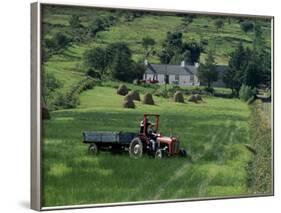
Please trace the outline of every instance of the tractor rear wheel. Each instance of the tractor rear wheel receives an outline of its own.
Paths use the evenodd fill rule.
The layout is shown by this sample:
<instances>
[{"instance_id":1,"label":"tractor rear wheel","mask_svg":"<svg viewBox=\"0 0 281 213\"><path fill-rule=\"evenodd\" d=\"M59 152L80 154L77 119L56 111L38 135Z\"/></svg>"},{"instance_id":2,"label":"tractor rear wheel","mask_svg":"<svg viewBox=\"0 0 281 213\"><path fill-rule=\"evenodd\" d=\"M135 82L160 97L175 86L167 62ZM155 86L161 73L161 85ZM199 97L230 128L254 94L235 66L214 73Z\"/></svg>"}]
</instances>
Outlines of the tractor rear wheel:
<instances>
[{"instance_id":1,"label":"tractor rear wheel","mask_svg":"<svg viewBox=\"0 0 281 213\"><path fill-rule=\"evenodd\" d=\"M88 149L88 152L93 155L97 155L99 153L98 146L94 143L90 145Z\"/></svg>"},{"instance_id":2,"label":"tractor rear wheel","mask_svg":"<svg viewBox=\"0 0 281 213\"><path fill-rule=\"evenodd\" d=\"M143 146L141 140L138 138L134 138L131 142L129 147L129 151L130 157L137 159L141 157L142 157L143 151Z\"/></svg>"},{"instance_id":3,"label":"tractor rear wheel","mask_svg":"<svg viewBox=\"0 0 281 213\"><path fill-rule=\"evenodd\" d=\"M179 156L182 157L187 157L187 151L185 149L181 148L179 151Z\"/></svg>"}]
</instances>

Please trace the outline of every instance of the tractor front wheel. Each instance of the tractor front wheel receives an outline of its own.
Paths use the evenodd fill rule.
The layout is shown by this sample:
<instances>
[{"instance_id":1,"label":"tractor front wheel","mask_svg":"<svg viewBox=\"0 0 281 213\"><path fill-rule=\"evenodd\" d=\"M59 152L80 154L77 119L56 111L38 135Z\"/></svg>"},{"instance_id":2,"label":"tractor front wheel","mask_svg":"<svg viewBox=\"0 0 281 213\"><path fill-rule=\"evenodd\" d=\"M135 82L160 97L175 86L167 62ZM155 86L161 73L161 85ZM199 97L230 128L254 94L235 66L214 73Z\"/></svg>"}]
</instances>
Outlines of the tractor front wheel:
<instances>
[{"instance_id":1,"label":"tractor front wheel","mask_svg":"<svg viewBox=\"0 0 281 213\"><path fill-rule=\"evenodd\" d=\"M143 151L143 146L141 140L138 138L134 138L131 142L129 147L129 151L130 157L137 159L141 157L142 157Z\"/></svg>"},{"instance_id":2,"label":"tractor front wheel","mask_svg":"<svg viewBox=\"0 0 281 213\"><path fill-rule=\"evenodd\" d=\"M160 149L158 149L155 153L155 158L158 159L162 159L163 157L163 151Z\"/></svg>"},{"instance_id":3,"label":"tractor front wheel","mask_svg":"<svg viewBox=\"0 0 281 213\"><path fill-rule=\"evenodd\" d=\"M98 148L98 146L94 143L90 145L88 149L88 152L93 155L97 155L99 151Z\"/></svg>"}]
</instances>

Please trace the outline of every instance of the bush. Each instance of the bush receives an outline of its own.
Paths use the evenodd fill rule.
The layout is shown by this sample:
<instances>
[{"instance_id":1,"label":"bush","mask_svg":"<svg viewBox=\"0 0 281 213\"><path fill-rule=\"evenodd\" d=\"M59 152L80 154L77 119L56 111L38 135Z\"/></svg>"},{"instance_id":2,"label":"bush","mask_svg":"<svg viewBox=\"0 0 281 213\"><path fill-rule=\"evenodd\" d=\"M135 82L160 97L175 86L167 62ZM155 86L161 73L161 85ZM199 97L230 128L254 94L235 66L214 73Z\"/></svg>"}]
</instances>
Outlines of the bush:
<instances>
[{"instance_id":1,"label":"bush","mask_svg":"<svg viewBox=\"0 0 281 213\"><path fill-rule=\"evenodd\" d=\"M42 116L42 120L49 120L50 119L50 115L49 110L45 107L43 106L41 109Z\"/></svg>"},{"instance_id":2,"label":"bush","mask_svg":"<svg viewBox=\"0 0 281 213\"><path fill-rule=\"evenodd\" d=\"M183 94L179 91L177 91L174 95L174 100L175 102L184 103L184 99Z\"/></svg>"},{"instance_id":3,"label":"bush","mask_svg":"<svg viewBox=\"0 0 281 213\"><path fill-rule=\"evenodd\" d=\"M128 94L128 89L126 85L123 84L119 85L119 86L117 90L117 94L124 96Z\"/></svg>"},{"instance_id":4,"label":"bush","mask_svg":"<svg viewBox=\"0 0 281 213\"><path fill-rule=\"evenodd\" d=\"M153 97L150 93L146 93L144 96L143 102L144 104L153 105L155 104L153 98Z\"/></svg>"},{"instance_id":5,"label":"bush","mask_svg":"<svg viewBox=\"0 0 281 213\"><path fill-rule=\"evenodd\" d=\"M256 93L256 89L254 88L253 90L251 87L244 84L243 84L240 89L239 92L239 98L244 101L246 102L251 99L253 99L254 96L255 98Z\"/></svg>"},{"instance_id":6,"label":"bush","mask_svg":"<svg viewBox=\"0 0 281 213\"><path fill-rule=\"evenodd\" d=\"M94 79L90 78L86 78L78 82L75 86L70 89L70 91L65 94L59 93L55 100L53 104L55 109L65 109L74 108L78 105L80 104L79 95L82 92L86 90L92 89L97 82Z\"/></svg>"},{"instance_id":7,"label":"bush","mask_svg":"<svg viewBox=\"0 0 281 213\"><path fill-rule=\"evenodd\" d=\"M204 90L205 91L212 94L215 92L214 88L210 87L205 87Z\"/></svg>"}]
</instances>

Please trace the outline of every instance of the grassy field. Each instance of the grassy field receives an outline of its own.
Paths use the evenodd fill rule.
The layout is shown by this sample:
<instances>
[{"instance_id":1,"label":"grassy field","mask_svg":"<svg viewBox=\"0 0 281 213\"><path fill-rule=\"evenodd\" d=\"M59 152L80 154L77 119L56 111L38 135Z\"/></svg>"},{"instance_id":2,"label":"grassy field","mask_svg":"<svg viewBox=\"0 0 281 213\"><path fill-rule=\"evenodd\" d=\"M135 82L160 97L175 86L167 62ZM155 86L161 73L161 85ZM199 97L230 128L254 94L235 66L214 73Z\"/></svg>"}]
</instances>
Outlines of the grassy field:
<instances>
[{"instance_id":1,"label":"grassy field","mask_svg":"<svg viewBox=\"0 0 281 213\"><path fill-rule=\"evenodd\" d=\"M150 106L136 103L136 109L123 109L121 105L123 98L117 95L115 89L106 87L97 87L81 94L81 106L77 109L55 111L51 113L52 119L43 123L44 132L43 137L43 206L63 205L147 200L185 198L231 195L245 195L249 193L246 185L247 173L244 167L252 155L243 145L249 143L248 127L249 109L247 105L235 99L227 99L204 97L205 103L199 104L188 103L180 104L161 98L155 98L156 106ZM86 130L121 131L137 132L139 123L144 112L160 113L160 131L166 135L172 134L180 137L181 143L192 157L193 163L181 158L159 160L155 160L147 157L137 160L130 159L127 153L120 155L113 155L109 153L101 153L96 157L87 154L87 146L81 143L81 132Z\"/></svg>"},{"instance_id":2,"label":"grassy field","mask_svg":"<svg viewBox=\"0 0 281 213\"><path fill-rule=\"evenodd\" d=\"M43 120L43 162L42 166L43 178L43 206L69 205L166 199L248 195L254 193L249 186L249 163L253 157L251 152L246 148L245 144L251 144L251 137L256 134L251 134L250 117L251 111L247 104L237 99L226 99L209 96L203 97L204 102L199 104L189 103L175 103L171 99L153 96L157 105L151 106L136 102L136 109L126 109L122 108L123 97L116 94L116 87L121 83L114 81L104 81L100 85L79 94L80 104L74 109L52 111L50 120ZM215 49L215 56L217 64L227 64L229 55L242 40L244 46L251 46L254 38L253 32L245 33L240 29L239 18L231 18L229 23L225 18L224 27L217 32L214 23L217 18L208 16L197 16L187 28L183 29L181 17L173 15L162 15L150 13L134 19L128 22L124 20L124 14L108 10L98 10L91 8L57 7L43 9L43 39L51 38L59 31L71 37L71 29L69 22L71 15L78 14L82 25L86 28L94 18L112 15L118 17L116 22L107 29L99 32L94 38L88 38L82 41L72 42L58 54L54 54L44 62L43 67L44 71L52 74L64 84L54 92L54 96L59 93L66 94L86 76L82 65L84 52L90 48L107 45L111 43L124 41L132 51L133 60L138 61L143 59L144 49L140 43L145 36L149 36L156 40L155 50L159 51L168 31L183 31L183 42L198 41L205 41L205 51L201 54L200 62L204 62L205 52L209 49ZM179 137L182 145L192 158L192 163L187 159L179 158L155 160L146 156L138 160L130 159L128 153L117 155L102 153L98 156L92 156L87 153L87 146L82 143L82 132L86 130L93 131L122 131L137 132L139 123L144 113L160 113L160 132L167 136L173 135ZM158 90L164 89L157 85L145 86L126 84L130 90L139 90L142 99L145 92L156 94ZM261 23L267 48L270 48L270 22L257 20ZM160 63L158 58L155 54L148 59L152 63ZM230 89L220 88L215 88L216 92L230 93ZM259 159L255 158L253 162L253 168L259 168ZM193 88L185 88L185 92ZM256 184L254 179L251 184Z\"/></svg>"}]
</instances>

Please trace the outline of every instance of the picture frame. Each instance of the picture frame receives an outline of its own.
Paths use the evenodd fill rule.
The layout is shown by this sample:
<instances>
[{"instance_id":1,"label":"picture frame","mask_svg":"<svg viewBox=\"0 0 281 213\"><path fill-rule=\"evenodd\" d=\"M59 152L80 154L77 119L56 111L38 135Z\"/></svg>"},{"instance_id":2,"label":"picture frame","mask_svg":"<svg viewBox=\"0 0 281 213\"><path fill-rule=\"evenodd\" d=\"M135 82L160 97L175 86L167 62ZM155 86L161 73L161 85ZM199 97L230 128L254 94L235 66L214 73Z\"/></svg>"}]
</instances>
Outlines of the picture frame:
<instances>
[{"instance_id":1,"label":"picture frame","mask_svg":"<svg viewBox=\"0 0 281 213\"><path fill-rule=\"evenodd\" d=\"M31 4L31 208L38 211L45 210L95 207L110 206L131 205L174 202L181 202L201 200L239 198L262 196L274 196L274 171L273 167L274 151L273 125L274 115L274 68L273 64L274 60L274 17L270 16L235 14L173 10L164 10L162 9L113 7L89 5L71 5L55 3L44 3L36 2ZM125 192L115 195L107 201L106 194L111 194L114 189L106 188L107 192L89 191L85 190L91 186L85 186L81 183L71 189L81 196L83 194L79 192L79 186L89 193L84 200L77 199L74 203L75 193L64 202L62 197L59 199L59 205L53 200L52 196L58 197L63 196L64 190L62 189L55 190L63 178L69 181L73 181L71 174L75 173L75 166L71 166L72 163L79 167L79 161L84 167L96 165L98 169L91 172L101 179L96 182L101 183L103 178L107 180L114 177L121 178L128 173L134 176L135 169L130 169L131 161L135 166L139 165L135 159L130 159L129 155L124 157L122 153L122 164L128 165L128 170L121 173L116 172L112 167L122 168L117 164L110 165L114 161L118 162L119 157L114 156L102 155L103 167L98 167L100 156L93 158L82 151L82 147L89 143L90 145L89 150L94 153L98 150L105 150L114 148L113 143L122 144L116 146L126 153L129 152L132 158L139 158L139 150L136 145L131 149L131 144L136 135L132 133L130 125L134 125L139 123L139 121L127 122L121 120L137 119L135 116L121 117L115 117L111 114L106 116L107 112L105 111L99 115L97 111L92 118L109 120L119 119L120 124L117 122L111 132L108 128L108 121L105 121L102 128L98 124L94 125L87 119L88 113L79 118L78 115L68 116L63 113L68 113L68 109L74 109L78 108L79 113L81 113L95 107L99 109L105 107L105 105L87 104L87 98L93 98L97 103L100 97L97 94L83 97L84 106L80 104L80 99L74 105L72 101L67 102L64 98L68 93L61 94L54 92L64 88L68 81L76 81L77 85L85 84L81 90L78 94L78 96L86 91L93 89L92 83L88 84L90 81L80 78L78 82L73 76L64 79L69 73L59 75L58 72L64 72L65 67L47 67L50 65L44 65L52 58L62 55L66 58L56 58L54 63L61 60L67 63L74 61L78 63L71 65L71 72L77 72L72 70L79 70L78 72L83 72L92 79L99 79L102 83L105 82L97 93L108 95L106 92L110 92L115 91L117 86L124 83L128 90L139 92L142 100L146 98L145 93L150 92L156 103L156 107L159 107L160 113L156 113L157 109L146 108L132 100L127 102L133 102L134 106L138 111L138 118L143 120L140 126L144 128L148 128L148 116L152 116L156 118L152 121L158 130L158 123L161 125L163 115L165 115L166 111L161 111L161 105L166 107L171 107L170 102L177 102L175 110L180 110L182 106L178 106L182 99L191 106L190 110L194 110L193 112L208 116L209 114L200 110L196 111L199 107L206 106L206 108L216 106L224 103L216 102L216 97L220 100L224 98L228 98L232 101L232 94L230 95L222 89L222 92L215 95L215 92L207 89L215 88L226 87L225 82L217 80L208 81L208 78L201 74L196 73L204 71L199 70L198 66L207 67L208 59L210 59L210 64L214 63L214 69L218 72L227 72L228 68L225 69L212 61L212 57L216 60L221 60L224 65L232 62L228 59L234 57L235 51L237 46L236 54L239 50L239 42L244 43L245 47L243 54L252 54L251 49L260 48L258 44L270 52L264 56L262 52L259 56L266 62L259 66L264 66L263 69L269 70L265 75L262 71L262 76L258 83L256 88L260 90L264 93L269 93L270 102L268 97L255 93L253 100L247 99L248 102L252 102L255 98L267 102L266 106L259 104L257 108L250 110L265 111L268 115L269 121L262 125L266 125L266 131L259 135L258 139L265 137L270 143L268 146L262 148L260 144L251 144L251 141L243 134L249 134L251 138L251 127L245 127L247 122L260 122L258 121L247 121L250 111L246 104L239 100L232 103L227 103L227 109L230 109L233 104L240 108L244 114L239 114L238 118L234 118L233 123L231 119L226 129L212 125L208 127L204 125L200 126L201 130L197 131L194 125L190 130L195 131L195 135L188 134L194 141L206 137L200 135L200 131L204 132L204 128L217 128L219 132L218 135L225 137L233 135L235 136L242 135L240 139L230 139L234 141L232 145L224 144L215 144L218 139L214 138L214 144L208 149L209 143L196 145L195 142L189 145L187 151L184 150L172 151L177 149L169 146L162 146L161 143L165 143L168 138L173 141L176 136L173 136L173 131L177 134L184 135L180 130L182 125L177 125L172 129L170 124L171 120L176 123L176 121L172 120L172 116L181 117L181 114L177 115L172 113L170 118L164 116L164 120L166 133L162 133L155 131L158 135L153 138L153 135L148 137L148 143L152 147L146 149L142 147L141 153L150 153L151 150L153 156L161 158L166 155L171 157L166 164L172 167L165 172L173 171L173 176L178 176L181 181L185 180L183 172L191 167L196 175L198 172L198 179L200 179L200 175L198 171L205 169L207 173L213 171L207 166L212 166L217 168L214 178L214 182L225 181L227 179L220 179L216 176L230 176L229 179L238 184L233 186L230 182L221 186L216 182L208 188L209 181L205 182L203 177L200 183L194 183L194 192L186 192L188 188L178 188L171 192L167 189L170 183L174 187L179 187L177 181L172 178L165 179L166 183L165 182L154 188L149 184L144 187L146 191L133 193L131 189L125 188L124 185L119 188L115 188L115 190L125 191ZM116 57L110 63L110 68L102 68L101 61L91 67L85 65L86 62L95 63L87 59L87 43L93 42L98 44L92 48L100 48L98 52L104 51L111 43L118 43L126 33L130 35L133 25L130 23L142 18L151 15L149 21L153 22L154 19L161 18L168 16L167 21L171 21L171 23L167 22L165 27L171 26L172 32L156 32L156 36L152 29L142 36L142 29L132 37L128 36L127 46L121 46L117 55L125 54L124 58L131 57L129 61L124 61L120 64L126 63L130 66L134 67L133 70L140 68L136 62L142 59L145 69L142 74L137 80L141 82L133 83L135 77L128 77L128 74L123 75L107 76L106 72L110 72L112 64L116 63L123 58ZM72 127L75 134L75 140L80 137L84 144L77 140L78 146L75 148L79 155L72 156L76 161L72 160L68 162L64 160L70 160L71 156L59 159L59 154L62 148L69 147L63 143L73 139L63 139L69 134L66 129L62 129L65 133L60 132L56 132L60 125L64 125L71 129L75 119L82 124L80 128ZM188 28L198 16L203 20L212 20L205 25L201 23L200 27L201 33L193 32L194 40L183 37L189 35ZM243 167L242 171L237 171L241 176L241 180L236 180L233 174L228 175L232 168L239 168L235 164L236 158L228 157L240 153L248 152L244 155L240 155L246 158L244 161L239 162ZM109 26L101 26L102 29L90 28L91 10L96 11L98 15L94 17L95 27L100 25L100 21L99 17L107 16L107 21L113 23L105 23ZM156 181L152 171L156 168L151 167L147 172L145 168L146 163L153 166L155 159L148 158L142 163L143 167L143 173L147 173L152 181ZM190 150L190 159L194 162L195 166L177 160L173 161L172 156L175 154L189 155ZM265 30L261 43L255 38L251 38L248 33L252 35L260 33L259 31L254 31L254 28L259 21L263 24L260 29ZM252 93L254 86L250 90L244 83L239 86L237 92L237 96L242 100L246 95L240 97L240 93L245 94ZM258 180L254 178L256 166L263 168L265 173L266 179ZM251 156L259 156L259 149L266 149L269 153L261 153L265 155L268 160L259 164L258 160ZM121 34L114 25L115 15L121 17L120 25L125 26ZM199 51L204 56L204 60L200 58L195 59L190 56L195 50ZM249 59L247 59L247 68L251 73L251 68L255 71L256 60L251 64ZM48 94L48 100L45 89L45 81L50 79L52 86L46 86L46 88L51 90ZM236 24L228 23L226 33L223 29L224 22L228 18ZM200 99L193 101L187 99L187 95L191 95L194 99L196 97L192 94L198 95L200 91ZM212 32L212 39L204 38L204 30L209 33L214 30L217 32ZM119 104L121 108L131 108L124 98L124 102ZM240 29L239 33L233 37L229 34L233 26L237 32ZM87 178L92 175L88 167L80 170L81 174L87 170ZM200 41L201 46L194 50L189 46L196 45L194 41ZM218 51L222 51L222 53L212 55L211 50L209 56L208 48ZM43 117L51 115L56 120L43 121ZM181 24L179 28L175 29L173 19L177 20ZM115 93L113 97L108 97L116 102L121 98ZM179 53L174 49L180 47L176 45L180 45L185 51ZM132 193L127 200L122 197L117 197L128 193ZM71 53L72 49L68 52L63 52L72 48L71 45L75 46L77 52ZM210 113L214 120L220 117L216 111L214 114ZM55 70L54 74L45 77L43 71L50 74L52 69ZM233 42L233 46L227 46L224 42ZM225 115L230 117L237 112L233 109L235 111ZM217 125L223 125L223 120L221 117ZM239 140L249 140L248 143L244 142L239 145ZM46 146L58 148L58 151L51 148L47 151ZM91 54L97 53L88 51L89 58L93 58ZM112 25L114 29L112 32L107 32ZM224 52L224 45L231 50ZM98 195L103 196L103 199L95 199ZM93 146L98 140L100 143L97 147ZM62 41L61 47L58 48L58 41ZM248 81L252 83L253 76L250 76ZM162 158L159 164L165 167L165 161L161 164ZM116 184L121 183L120 185L125 184L121 181L116 181ZM265 190L259 184L266 184ZM112 46L111 53L117 51ZM131 113L129 111L125 111L124 116ZM243 186L249 183L256 186ZM146 193L149 195L147 200L144 198ZM217 34L219 38L214 38L213 34ZM232 93L238 88L232 87ZM117 112L122 114L121 109L118 108ZM156 44L155 49L148 49ZM60 32L67 34L64 38ZM193 90L185 89L194 86ZM108 103L105 98L104 104L114 104ZM223 135L224 130L230 133ZM161 34L161 39L157 40L159 34ZM168 100L168 105L165 105L164 101ZM75 82L72 87L67 89L73 90ZM232 132L233 127L238 133ZM57 41L51 40L57 36ZM222 157L223 153L230 155ZM190 183L186 182L187 186L191 187ZM172 95L168 93L168 90L172 91ZM222 165L226 165L227 169L223 168ZM212 28L209 24L214 22ZM134 13L139 13L135 18ZM126 50L131 52L126 55ZM48 112L51 107L53 112ZM81 48L84 52L80 52L80 44ZM187 113L185 110L179 113ZM125 132L128 128L131 132ZM60 133L64 136L60 139ZM157 145L160 151L157 153ZM191 177L191 173L185 178ZM81 177L77 173L75 177ZM47 179L49 185L45 185ZM102 187L106 187L106 181ZM94 81L95 87L98 82ZM57 165L56 159L60 160ZM237 192L233 189L238 187ZM116 35L115 39L110 37ZM239 188L241 183L245 184ZM145 88L152 88L150 91ZM55 101L54 99L55 94L57 96ZM109 107L108 110L115 110ZM162 115L159 121L159 114ZM193 118L190 115L186 118ZM208 161L215 164L208 164ZM83 14L79 16L79 11ZM204 52L203 48L206 48L206 52ZM63 85L59 85L61 80ZM141 146L145 146L142 141ZM202 176L207 175L202 172ZM266 180L268 182L258 182ZM105 11L106 15L101 14ZM140 48L142 53L139 55ZM209 71L206 67L205 72ZM177 91L181 94L176 95ZM256 45L254 48L250 45ZM204 118L196 117L194 119ZM234 125L240 125L238 128ZM71 148L65 148L69 151ZM248 170L253 172L249 174ZM250 187L256 187L254 190ZM185 28L186 32L181 29ZM83 64L78 61L82 60ZM87 27L87 31L83 32ZM181 34L177 34L179 30ZM102 34L100 38L98 34ZM153 50L156 52L154 56ZM267 78L266 82L263 78ZM113 80L117 79L117 83ZM208 119L204 122L208 123ZM180 121L185 125L184 121ZM107 145L103 144L107 141ZM134 154L136 149L136 157ZM198 190L201 186L202 190ZM58 99L60 104L57 104ZM108 131L111 134L107 135ZM168 134L168 127L170 129ZM93 202L90 201L92 197ZM54 195L52 190L55 191ZM186 72L190 74L182 73ZM210 30L206 29L213 28Z\"/></svg>"}]
</instances>

